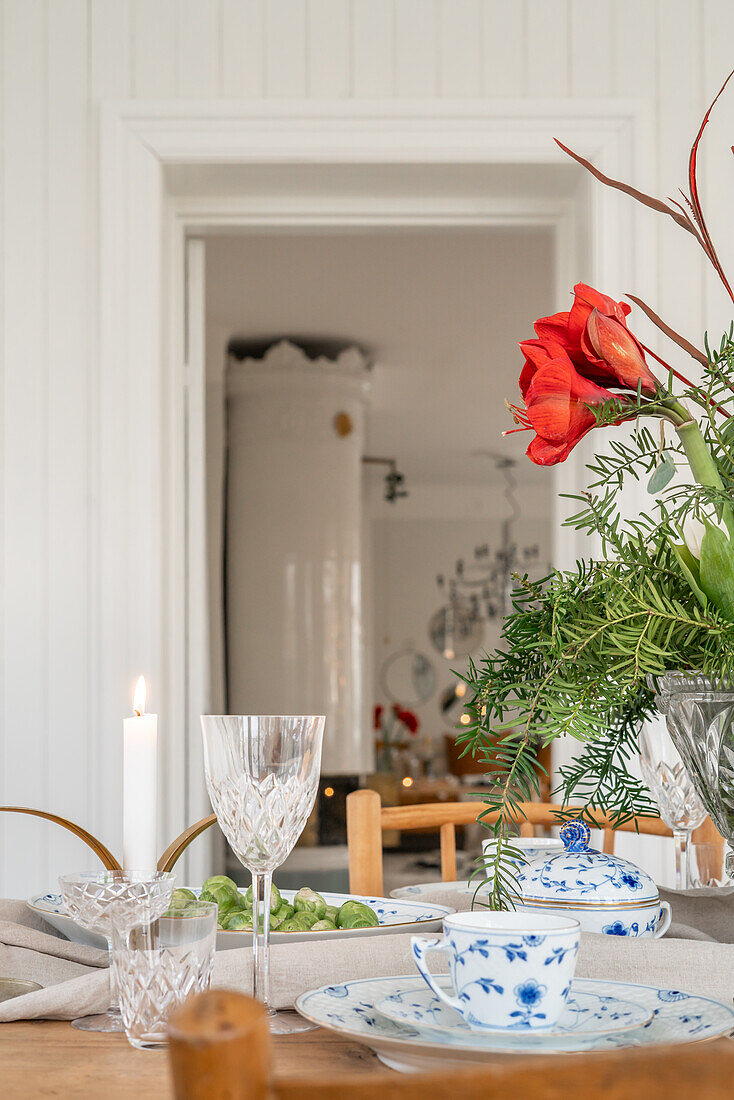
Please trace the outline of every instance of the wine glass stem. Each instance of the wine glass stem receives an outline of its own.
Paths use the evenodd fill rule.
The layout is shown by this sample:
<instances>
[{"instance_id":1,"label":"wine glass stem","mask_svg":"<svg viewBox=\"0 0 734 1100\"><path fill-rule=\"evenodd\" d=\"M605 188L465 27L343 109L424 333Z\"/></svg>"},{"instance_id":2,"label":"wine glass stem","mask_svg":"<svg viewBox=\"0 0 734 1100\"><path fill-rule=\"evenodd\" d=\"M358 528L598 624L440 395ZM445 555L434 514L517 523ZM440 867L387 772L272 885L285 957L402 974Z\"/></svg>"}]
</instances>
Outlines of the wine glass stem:
<instances>
[{"instance_id":1,"label":"wine glass stem","mask_svg":"<svg viewBox=\"0 0 734 1100\"><path fill-rule=\"evenodd\" d=\"M270 998L269 943L270 903L272 880L272 873L257 874L253 873L252 879L253 893L253 994L271 1013Z\"/></svg>"},{"instance_id":2,"label":"wine glass stem","mask_svg":"<svg viewBox=\"0 0 734 1100\"><path fill-rule=\"evenodd\" d=\"M113 964L112 951L112 943L110 938L107 942L108 950L109 974L109 995L110 999L109 1010L115 1012L119 1012L119 1000Z\"/></svg>"},{"instance_id":3,"label":"wine glass stem","mask_svg":"<svg viewBox=\"0 0 734 1100\"><path fill-rule=\"evenodd\" d=\"M676 889L680 890L689 888L688 861L688 832L680 830L674 830L675 861L676 883Z\"/></svg>"}]
</instances>

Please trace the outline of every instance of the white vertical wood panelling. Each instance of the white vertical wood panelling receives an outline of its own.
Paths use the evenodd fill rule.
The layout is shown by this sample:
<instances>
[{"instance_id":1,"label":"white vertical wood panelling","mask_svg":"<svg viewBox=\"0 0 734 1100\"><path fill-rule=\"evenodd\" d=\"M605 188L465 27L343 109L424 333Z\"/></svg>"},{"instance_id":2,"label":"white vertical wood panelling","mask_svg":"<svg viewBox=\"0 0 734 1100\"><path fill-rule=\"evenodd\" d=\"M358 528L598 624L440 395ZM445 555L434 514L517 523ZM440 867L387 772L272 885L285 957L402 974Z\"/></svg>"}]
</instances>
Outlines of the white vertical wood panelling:
<instances>
[{"instance_id":1,"label":"white vertical wood panelling","mask_svg":"<svg viewBox=\"0 0 734 1100\"><path fill-rule=\"evenodd\" d=\"M613 15L612 0L595 0L591 4L586 0L570 0L569 18L570 74L570 91L573 96L588 98L610 96L613 89L615 61L615 38L613 32Z\"/></svg>"},{"instance_id":2,"label":"white vertical wood panelling","mask_svg":"<svg viewBox=\"0 0 734 1100\"><path fill-rule=\"evenodd\" d=\"M440 55L439 89L442 96L471 97L480 96L482 89L482 47L483 13L481 0L441 0L439 27Z\"/></svg>"},{"instance_id":3,"label":"white vertical wood panelling","mask_svg":"<svg viewBox=\"0 0 734 1100\"><path fill-rule=\"evenodd\" d=\"M177 47L178 25L178 0L132 0L131 21L131 94L140 99L172 98L176 93L178 52Z\"/></svg>"},{"instance_id":4,"label":"white vertical wood panelling","mask_svg":"<svg viewBox=\"0 0 734 1100\"><path fill-rule=\"evenodd\" d=\"M87 823L90 783L91 694L89 679L90 612L89 599L89 386L88 271L90 222L87 217L89 113L87 15L87 0L57 0L48 7L48 229L47 233L48 297L48 540L49 566L48 649L49 669L48 702L48 742L49 806L63 815ZM82 866L91 859L81 843L63 830L50 829L49 852L51 866Z\"/></svg>"},{"instance_id":5,"label":"white vertical wood panelling","mask_svg":"<svg viewBox=\"0 0 734 1100\"><path fill-rule=\"evenodd\" d=\"M490 97L522 97L528 88L526 29L527 12L523 0L483 0L482 23L482 93Z\"/></svg>"},{"instance_id":6,"label":"white vertical wood panelling","mask_svg":"<svg viewBox=\"0 0 734 1100\"><path fill-rule=\"evenodd\" d=\"M350 62L351 58L351 7L342 0L307 0L308 63L307 80L308 95L317 98L343 98L349 96L351 84Z\"/></svg>"},{"instance_id":7,"label":"white vertical wood panelling","mask_svg":"<svg viewBox=\"0 0 734 1100\"><path fill-rule=\"evenodd\" d=\"M734 132L734 97L731 84L715 109L701 147L699 180L707 222L730 283L734 283L734 241L731 229L731 204L730 200L732 175L731 137ZM710 100L734 67L734 4L721 5L720 0L704 0L703 16L705 93ZM707 263L704 296L705 324L715 342L734 319L734 304ZM728 184L726 191L722 184Z\"/></svg>"},{"instance_id":8,"label":"white vertical wood panelling","mask_svg":"<svg viewBox=\"0 0 734 1100\"><path fill-rule=\"evenodd\" d=\"M105 98L125 98L131 95L132 8L129 0L90 0L90 8L91 96L93 103Z\"/></svg>"},{"instance_id":9,"label":"white vertical wood panelling","mask_svg":"<svg viewBox=\"0 0 734 1100\"><path fill-rule=\"evenodd\" d=\"M0 73L0 499L3 505L0 509L0 606L5 607L4 595L8 580L5 561L6 531L5 516L6 512L5 477L4 472L8 456L5 441L4 429L6 404L5 397L6 358L5 323L5 298L4 289L6 273L5 252L5 225L9 210L6 200L6 181L5 142L7 91L2 73ZM4 742L6 725L5 693L5 653L6 641L3 622L0 616L0 767L5 768ZM0 797L5 798L11 795L12 776L9 780L0 773ZM5 8L0 4L0 58L4 60L2 44L5 40ZM0 820L0 860L5 856L5 832L7 820Z\"/></svg>"},{"instance_id":10,"label":"white vertical wood panelling","mask_svg":"<svg viewBox=\"0 0 734 1100\"><path fill-rule=\"evenodd\" d=\"M711 87L712 81L703 77L702 66L703 53L701 20L702 8L700 0L689 0L688 4L679 5L672 19L669 3L658 0L658 46L660 61L658 72L658 93L660 105L657 152L660 176L659 187L661 195L676 195L680 187L687 189L688 150L700 123L705 96L704 85ZM692 237L670 221L658 231L659 308L653 307L680 332L700 346L703 327L703 254Z\"/></svg>"},{"instance_id":11,"label":"white vertical wood panelling","mask_svg":"<svg viewBox=\"0 0 734 1100\"><path fill-rule=\"evenodd\" d=\"M527 61L528 81L527 86L528 94L542 98L565 97L570 92L569 55L569 33L567 0L525 0L526 11Z\"/></svg>"},{"instance_id":12,"label":"white vertical wood panelling","mask_svg":"<svg viewBox=\"0 0 734 1100\"><path fill-rule=\"evenodd\" d=\"M267 96L291 98L302 97L307 94L307 39L306 0L270 0L266 5L265 54L265 86Z\"/></svg>"},{"instance_id":13,"label":"white vertical wood panelling","mask_svg":"<svg viewBox=\"0 0 734 1100\"><path fill-rule=\"evenodd\" d=\"M394 12L395 92L396 96L417 97L432 97L439 94L439 0L396 0Z\"/></svg>"},{"instance_id":14,"label":"white vertical wood panelling","mask_svg":"<svg viewBox=\"0 0 734 1100\"><path fill-rule=\"evenodd\" d=\"M91 715L93 735L90 748L92 786L89 811L93 830L114 851L121 852L121 719L130 713L130 679L126 612L128 559L127 552L120 553L115 561L103 552L105 532L123 543L129 522L124 484L109 476L124 437L124 425L107 422L109 408L126 409L125 381L101 358L102 336L124 345L125 335L119 323L120 302L104 298L104 287L99 286L99 259L101 248L110 247L109 237L118 229L99 205L98 189L99 139L99 105L102 100L131 97L132 83L130 54L132 10L127 0L92 0L90 34L93 136L89 165L96 233L91 245L90 286L95 288L91 351L94 367L90 376L90 423L92 524L91 529L91 576L92 634L90 641L90 677L93 697ZM118 178L114 185L124 187L124 181Z\"/></svg>"},{"instance_id":15,"label":"white vertical wood panelling","mask_svg":"<svg viewBox=\"0 0 734 1100\"><path fill-rule=\"evenodd\" d=\"M394 93L395 79L394 0L352 0L352 54L353 64L352 87L353 95L358 98L390 98Z\"/></svg>"},{"instance_id":16,"label":"white vertical wood panelling","mask_svg":"<svg viewBox=\"0 0 734 1100\"><path fill-rule=\"evenodd\" d=\"M614 61L612 93L620 97L654 97L656 93L656 82L658 61L656 0L647 0L643 4L638 0L615 0L613 8L613 22L612 27L613 43L612 52ZM671 17L675 22L675 12L671 10Z\"/></svg>"},{"instance_id":17,"label":"white vertical wood panelling","mask_svg":"<svg viewBox=\"0 0 734 1100\"><path fill-rule=\"evenodd\" d=\"M687 151L700 115L733 62L734 6L726 0L357 0L0 0L3 22L3 115L2 284L4 289L2 490L3 628L0 674L3 685L0 782L6 800L51 805L74 814L115 847L119 840L119 723L129 706L130 681L143 664L156 696L163 673L151 648L160 609L159 528L154 520L129 559L126 536L138 513L154 517L160 501L130 499L129 487L157 457L161 394L128 394L118 371L120 356L136 359L136 333L118 331L119 302L107 300L97 278L99 249L120 249L98 207L98 110L105 99L297 97L389 99L393 97L615 97L643 99L658 122L653 157L641 155L631 167L636 185L666 195L685 182ZM634 230L653 225L660 246L639 248L633 288L696 342L705 324L718 333L733 311L690 240L666 220L641 211ZM21 895L52 880L77 851L41 823L0 820L1 889ZM701 163L707 213L723 254L734 264L728 229L731 124L734 117L734 90L713 119ZM124 423L142 403L151 445L131 454ZM141 328L159 323L146 313L144 293L136 288ZM143 576L143 596L130 591L132 575ZM144 157L137 170L155 187L154 177ZM159 279L155 248L151 248L150 279Z\"/></svg>"},{"instance_id":18,"label":"white vertical wood panelling","mask_svg":"<svg viewBox=\"0 0 734 1100\"><path fill-rule=\"evenodd\" d=\"M222 0L222 25L221 88L223 97L248 98L262 96L264 92L265 52L265 0Z\"/></svg>"},{"instance_id":19,"label":"white vertical wood panelling","mask_svg":"<svg viewBox=\"0 0 734 1100\"><path fill-rule=\"evenodd\" d=\"M220 62L222 38L221 10L218 0L177 0L177 38L178 50L177 73L177 87L178 95L185 98L216 98L220 93Z\"/></svg>"},{"instance_id":20,"label":"white vertical wood panelling","mask_svg":"<svg viewBox=\"0 0 734 1100\"><path fill-rule=\"evenodd\" d=\"M5 586L3 596L3 739L0 777L8 803L46 806L49 797L48 742L49 698L48 394L49 354L47 339L48 294L47 243L48 232L47 85L47 30L44 0L10 0L5 4L3 53L4 113L5 330L4 335L4 551ZM2 865L5 878L17 891L39 886L49 878L48 829L44 824L15 817L4 822Z\"/></svg>"}]
</instances>

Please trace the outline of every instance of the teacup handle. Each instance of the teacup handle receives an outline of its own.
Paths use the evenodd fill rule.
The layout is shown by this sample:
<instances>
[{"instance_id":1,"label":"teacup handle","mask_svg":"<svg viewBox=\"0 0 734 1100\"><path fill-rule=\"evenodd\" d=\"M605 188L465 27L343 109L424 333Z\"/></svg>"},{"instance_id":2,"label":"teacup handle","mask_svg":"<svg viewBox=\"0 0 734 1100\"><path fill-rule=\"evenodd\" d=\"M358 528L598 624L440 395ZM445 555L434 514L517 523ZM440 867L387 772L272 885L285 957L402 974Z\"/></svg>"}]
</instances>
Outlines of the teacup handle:
<instances>
[{"instance_id":1,"label":"teacup handle","mask_svg":"<svg viewBox=\"0 0 734 1100\"><path fill-rule=\"evenodd\" d=\"M657 925L654 934L654 938L661 938L668 930L672 921L672 913L670 904L664 900L660 902L660 912Z\"/></svg>"},{"instance_id":2,"label":"teacup handle","mask_svg":"<svg viewBox=\"0 0 734 1100\"><path fill-rule=\"evenodd\" d=\"M453 954L453 948L448 938L444 936L438 939L426 939L418 937L411 937L411 945L414 961L421 975L435 995L441 1000L458 1011L462 1013L462 1006L458 997L449 996L445 991L441 989L427 965L426 956L433 952L446 951Z\"/></svg>"}]
</instances>

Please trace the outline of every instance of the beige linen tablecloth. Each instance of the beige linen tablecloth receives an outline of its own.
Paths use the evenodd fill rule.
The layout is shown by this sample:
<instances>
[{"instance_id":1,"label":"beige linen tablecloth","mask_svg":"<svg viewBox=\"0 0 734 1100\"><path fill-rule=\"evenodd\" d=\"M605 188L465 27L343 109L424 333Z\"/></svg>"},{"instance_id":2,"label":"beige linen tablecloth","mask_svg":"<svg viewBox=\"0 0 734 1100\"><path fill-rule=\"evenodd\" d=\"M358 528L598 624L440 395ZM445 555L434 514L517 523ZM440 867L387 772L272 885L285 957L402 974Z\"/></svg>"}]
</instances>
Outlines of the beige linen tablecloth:
<instances>
[{"instance_id":1,"label":"beige linen tablecloth","mask_svg":"<svg viewBox=\"0 0 734 1100\"><path fill-rule=\"evenodd\" d=\"M654 984L707 996L730 1003L734 997L734 945L731 941L734 912L734 890L697 892L692 896L664 893L673 906L674 926L664 940L634 940L602 935L583 934L577 976ZM0 1022L23 1019L66 1019L106 1010L110 996L106 951L69 943L20 902L0 900L0 976L29 979L45 988L0 1004ZM325 984L338 984L352 979L416 973L410 955L410 937L402 934L304 944L276 944L271 947L272 998L275 1008L290 1007L301 992ZM252 991L252 950L247 947L216 953L214 985L248 992ZM445 891L437 884L435 901L467 909L466 897ZM718 932L728 942L717 942L712 933ZM699 938L678 938L688 931Z\"/></svg>"}]
</instances>

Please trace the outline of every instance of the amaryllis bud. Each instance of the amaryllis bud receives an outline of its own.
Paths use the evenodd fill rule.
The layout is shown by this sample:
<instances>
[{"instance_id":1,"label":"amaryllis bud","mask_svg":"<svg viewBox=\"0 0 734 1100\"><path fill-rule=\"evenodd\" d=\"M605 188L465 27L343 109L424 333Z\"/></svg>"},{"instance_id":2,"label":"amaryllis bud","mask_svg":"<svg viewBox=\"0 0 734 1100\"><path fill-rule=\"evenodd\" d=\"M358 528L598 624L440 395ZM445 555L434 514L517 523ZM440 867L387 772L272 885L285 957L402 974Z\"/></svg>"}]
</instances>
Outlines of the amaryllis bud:
<instances>
[{"instance_id":1,"label":"amaryllis bud","mask_svg":"<svg viewBox=\"0 0 734 1100\"><path fill-rule=\"evenodd\" d=\"M682 530L685 544L693 557L700 560L701 556L703 539L706 532L706 524L691 514L687 514L684 520ZM706 523L719 528L728 538L728 531L725 524L715 516L711 517L705 516Z\"/></svg>"},{"instance_id":2,"label":"amaryllis bud","mask_svg":"<svg viewBox=\"0 0 734 1100\"><path fill-rule=\"evenodd\" d=\"M600 313L597 309L592 309L587 321L585 335L594 352L608 367L620 384L630 389L636 389L639 382L643 392L654 395L657 391L657 382L647 365L638 344L627 328L616 319Z\"/></svg>"}]
</instances>

